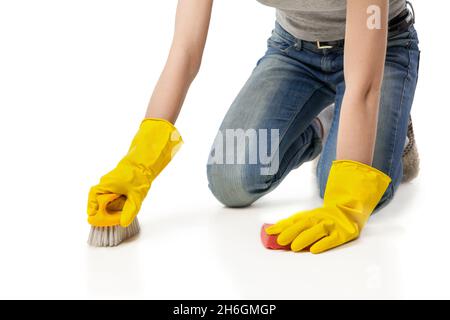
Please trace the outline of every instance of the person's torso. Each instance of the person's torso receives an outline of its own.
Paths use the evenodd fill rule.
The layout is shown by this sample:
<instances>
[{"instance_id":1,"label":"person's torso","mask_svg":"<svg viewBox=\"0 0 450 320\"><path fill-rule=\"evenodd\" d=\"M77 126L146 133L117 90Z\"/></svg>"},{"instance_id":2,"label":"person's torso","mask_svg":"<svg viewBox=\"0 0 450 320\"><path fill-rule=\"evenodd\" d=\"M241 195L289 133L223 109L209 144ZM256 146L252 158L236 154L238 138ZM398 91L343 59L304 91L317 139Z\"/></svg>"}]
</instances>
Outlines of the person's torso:
<instances>
[{"instance_id":1,"label":"person's torso","mask_svg":"<svg viewBox=\"0 0 450 320\"><path fill-rule=\"evenodd\" d=\"M346 6L346 0L256 0L263 4L276 8L276 15L278 23L287 31L299 39L310 41L326 41L339 40L345 38ZM390 0L389 15L389 19L391 19L400 13L406 6L406 0Z\"/></svg>"}]
</instances>

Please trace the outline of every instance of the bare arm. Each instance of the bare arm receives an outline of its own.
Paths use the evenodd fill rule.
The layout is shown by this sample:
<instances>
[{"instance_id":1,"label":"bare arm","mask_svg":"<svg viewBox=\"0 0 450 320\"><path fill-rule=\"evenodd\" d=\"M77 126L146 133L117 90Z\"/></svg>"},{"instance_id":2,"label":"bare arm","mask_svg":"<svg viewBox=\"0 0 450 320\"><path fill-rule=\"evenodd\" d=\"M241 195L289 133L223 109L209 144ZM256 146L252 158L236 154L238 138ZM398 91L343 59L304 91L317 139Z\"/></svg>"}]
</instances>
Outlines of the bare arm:
<instances>
[{"instance_id":1,"label":"bare arm","mask_svg":"<svg viewBox=\"0 0 450 320\"><path fill-rule=\"evenodd\" d=\"M386 52L389 0L347 0L347 19L344 55L344 72L346 88L341 109L337 148L337 159L348 159L358 161L370 165L372 164L375 143L382 78L383 78ZM367 22L370 15L367 11L370 5L380 8L380 28L369 28Z\"/></svg>"},{"instance_id":2,"label":"bare arm","mask_svg":"<svg viewBox=\"0 0 450 320\"><path fill-rule=\"evenodd\" d=\"M155 87L146 112L146 117L162 118L174 123L180 111L190 85L197 74L200 67L203 52L207 36L210 19L213 0L179 0L176 15L175 30L168 58L162 73Z\"/></svg>"}]
</instances>

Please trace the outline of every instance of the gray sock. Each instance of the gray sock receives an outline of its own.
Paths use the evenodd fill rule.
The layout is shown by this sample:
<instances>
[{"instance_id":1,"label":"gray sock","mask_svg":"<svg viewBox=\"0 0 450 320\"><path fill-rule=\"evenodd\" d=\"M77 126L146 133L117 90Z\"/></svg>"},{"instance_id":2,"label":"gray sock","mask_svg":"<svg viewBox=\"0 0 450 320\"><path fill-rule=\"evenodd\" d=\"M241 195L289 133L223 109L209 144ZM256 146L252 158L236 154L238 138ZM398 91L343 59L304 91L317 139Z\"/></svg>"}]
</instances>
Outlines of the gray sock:
<instances>
[{"instance_id":1,"label":"gray sock","mask_svg":"<svg viewBox=\"0 0 450 320\"><path fill-rule=\"evenodd\" d=\"M321 124L323 129L323 134L322 141L325 142L327 138L332 124L334 113L335 108L334 104L332 104L324 109L317 117Z\"/></svg>"}]
</instances>

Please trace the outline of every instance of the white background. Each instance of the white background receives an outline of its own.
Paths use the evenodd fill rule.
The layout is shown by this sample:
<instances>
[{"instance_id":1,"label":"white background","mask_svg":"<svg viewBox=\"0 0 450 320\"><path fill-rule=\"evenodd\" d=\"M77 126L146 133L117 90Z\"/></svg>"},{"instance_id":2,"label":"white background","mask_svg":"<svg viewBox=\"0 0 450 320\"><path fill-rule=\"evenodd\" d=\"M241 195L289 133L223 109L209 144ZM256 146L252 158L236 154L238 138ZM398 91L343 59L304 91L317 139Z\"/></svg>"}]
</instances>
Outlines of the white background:
<instances>
[{"instance_id":1,"label":"white background","mask_svg":"<svg viewBox=\"0 0 450 320\"><path fill-rule=\"evenodd\" d=\"M223 208L208 191L206 176L206 162L209 149L224 114L265 49L274 21L274 11L253 1L225 0L215 1L210 32L201 70L190 91L177 125L186 144L154 184L140 214L141 236L114 249L95 249L87 246L86 200L88 189L124 155L145 111L147 102L165 61L172 35L176 1L56 0L2 1L0 5L0 196L0 298L237 298L297 299L308 298L449 298L450 270L449 230L450 226L448 157L449 101L449 41L447 24L450 5L446 0L414 1L422 53L420 78L413 110L415 128L422 161L420 178L401 187L392 203L371 219L359 240L321 255L264 250L258 238L262 222L273 222L299 211L320 205L311 164L293 172L279 188L247 209L235 210Z\"/></svg>"}]
</instances>

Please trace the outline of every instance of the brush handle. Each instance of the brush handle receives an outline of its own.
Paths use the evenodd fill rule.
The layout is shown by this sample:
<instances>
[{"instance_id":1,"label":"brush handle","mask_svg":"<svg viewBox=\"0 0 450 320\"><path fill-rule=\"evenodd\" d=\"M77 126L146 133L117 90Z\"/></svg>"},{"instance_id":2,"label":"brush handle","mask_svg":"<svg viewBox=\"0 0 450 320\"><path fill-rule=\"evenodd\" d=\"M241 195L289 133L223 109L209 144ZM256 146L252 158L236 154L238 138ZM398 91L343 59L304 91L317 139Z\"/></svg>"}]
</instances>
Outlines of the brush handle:
<instances>
[{"instance_id":1,"label":"brush handle","mask_svg":"<svg viewBox=\"0 0 450 320\"><path fill-rule=\"evenodd\" d=\"M90 217L90 224L97 227L106 227L120 225L121 209L126 198L122 195L113 193L107 194L102 194L97 197L98 205L98 209L95 215Z\"/></svg>"}]
</instances>

